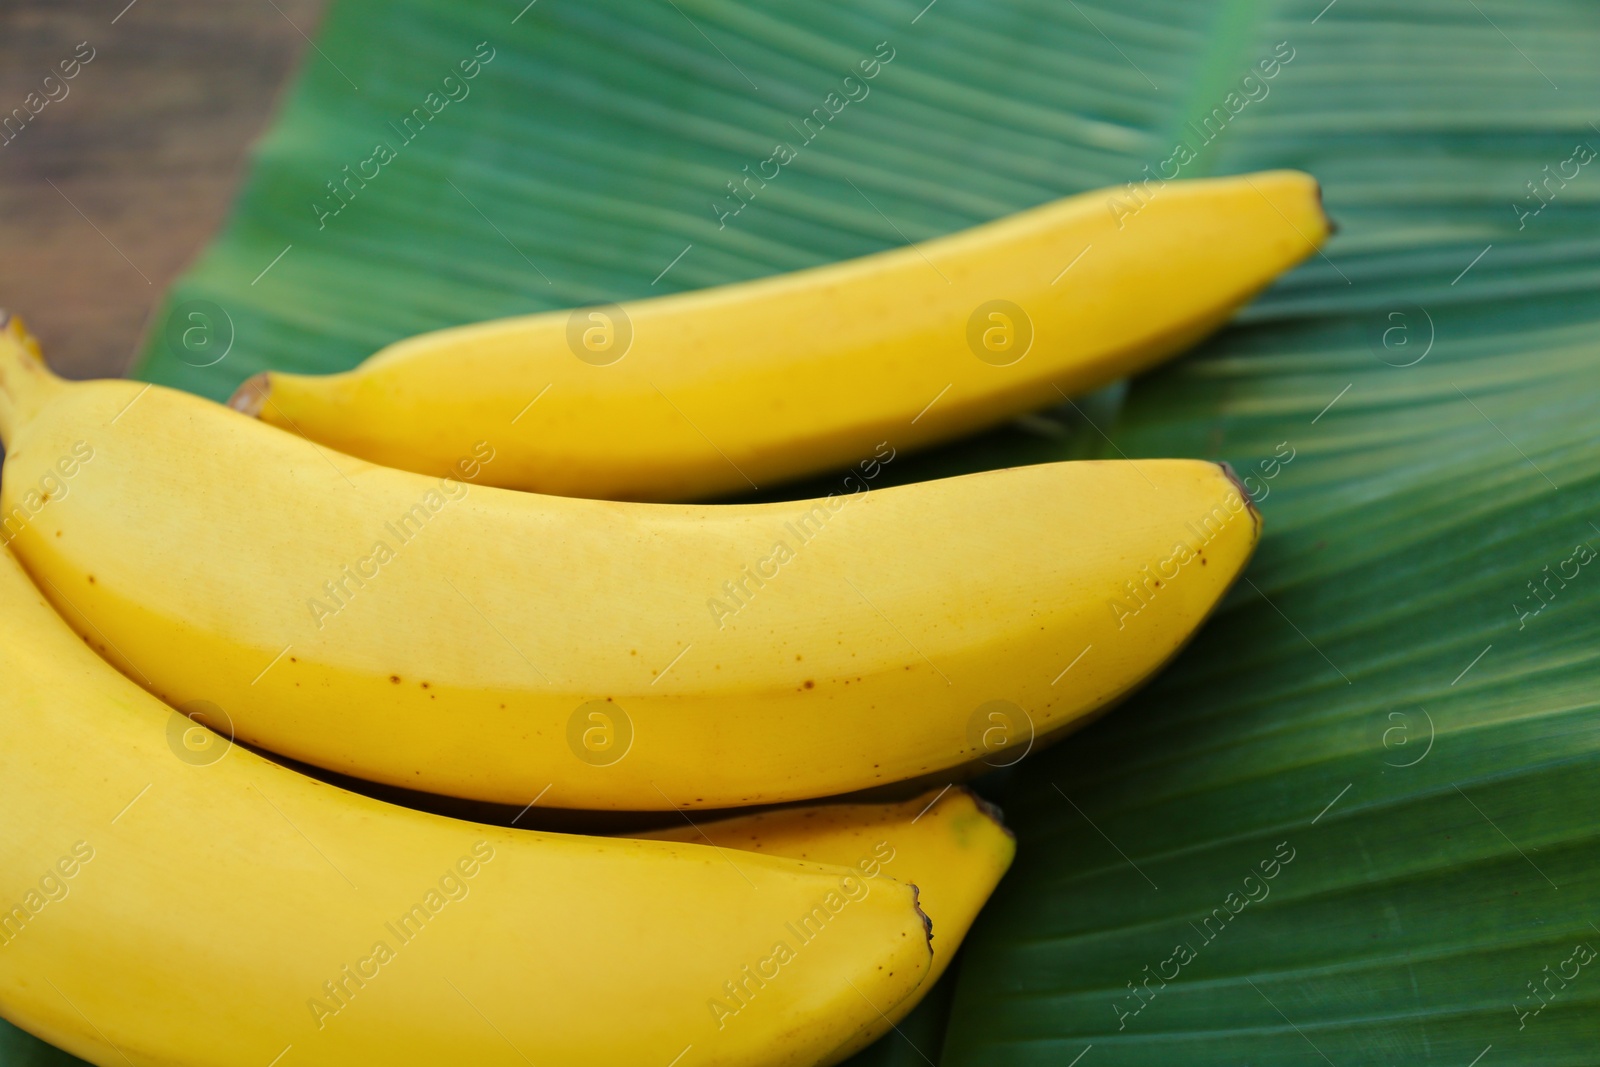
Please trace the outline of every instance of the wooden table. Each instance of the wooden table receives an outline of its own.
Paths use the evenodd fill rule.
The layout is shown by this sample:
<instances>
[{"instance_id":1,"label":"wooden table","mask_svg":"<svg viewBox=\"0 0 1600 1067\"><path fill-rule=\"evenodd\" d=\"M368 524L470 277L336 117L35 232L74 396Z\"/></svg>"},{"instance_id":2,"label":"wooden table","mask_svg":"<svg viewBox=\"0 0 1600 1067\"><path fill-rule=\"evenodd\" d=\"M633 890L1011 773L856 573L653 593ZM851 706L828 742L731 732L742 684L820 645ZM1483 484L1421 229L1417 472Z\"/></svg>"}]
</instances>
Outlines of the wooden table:
<instances>
[{"instance_id":1,"label":"wooden table","mask_svg":"<svg viewBox=\"0 0 1600 1067\"><path fill-rule=\"evenodd\" d=\"M273 117L286 84L324 5L320 0L53 0L3 0L0 17L0 306L21 315L41 339L49 362L69 378L124 374L161 294L220 227L244 169L248 148ZM91 55L70 80L61 80L59 63Z\"/></svg>"}]
</instances>

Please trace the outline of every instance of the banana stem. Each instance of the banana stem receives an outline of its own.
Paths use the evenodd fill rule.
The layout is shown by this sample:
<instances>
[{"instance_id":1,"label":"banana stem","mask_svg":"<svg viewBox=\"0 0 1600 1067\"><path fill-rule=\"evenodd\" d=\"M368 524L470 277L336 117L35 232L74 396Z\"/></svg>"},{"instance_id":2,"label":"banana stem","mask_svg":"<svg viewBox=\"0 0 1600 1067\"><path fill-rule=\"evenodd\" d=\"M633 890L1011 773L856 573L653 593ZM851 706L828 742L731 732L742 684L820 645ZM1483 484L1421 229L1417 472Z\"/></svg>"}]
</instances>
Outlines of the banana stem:
<instances>
[{"instance_id":1,"label":"banana stem","mask_svg":"<svg viewBox=\"0 0 1600 1067\"><path fill-rule=\"evenodd\" d=\"M17 316L0 310L0 444L9 445L15 433L35 415L64 385L63 381L52 373L43 361L37 341Z\"/></svg>"},{"instance_id":2,"label":"banana stem","mask_svg":"<svg viewBox=\"0 0 1600 1067\"><path fill-rule=\"evenodd\" d=\"M252 376L239 386L229 399L227 406L252 418L259 418L272 390L272 378L268 372L260 372Z\"/></svg>"}]
</instances>

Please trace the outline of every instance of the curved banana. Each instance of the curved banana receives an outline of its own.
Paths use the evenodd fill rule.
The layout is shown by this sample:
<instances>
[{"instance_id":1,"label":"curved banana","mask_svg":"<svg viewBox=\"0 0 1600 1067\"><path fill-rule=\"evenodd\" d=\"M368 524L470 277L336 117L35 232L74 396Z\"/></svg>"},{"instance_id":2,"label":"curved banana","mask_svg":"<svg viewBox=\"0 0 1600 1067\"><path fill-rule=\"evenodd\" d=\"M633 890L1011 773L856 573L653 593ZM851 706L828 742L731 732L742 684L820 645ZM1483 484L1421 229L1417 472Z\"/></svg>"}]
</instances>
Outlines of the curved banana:
<instances>
[{"instance_id":1,"label":"curved banana","mask_svg":"<svg viewBox=\"0 0 1600 1067\"><path fill-rule=\"evenodd\" d=\"M857 867L866 878L886 875L918 886L920 907L935 921L931 982L944 972L967 931L1015 857L1016 840L1002 822L998 811L963 786L947 786L899 803L829 803L797 806L625 835L630 838L710 844L722 848L789 857L834 866Z\"/></svg>"},{"instance_id":2,"label":"curved banana","mask_svg":"<svg viewBox=\"0 0 1600 1067\"><path fill-rule=\"evenodd\" d=\"M171 1067L386 1064L778 1065L831 1063L883 1028L883 1016L918 995L930 966L929 941L913 886L846 867L676 843L543 834L454 821L384 804L312 780L223 741L148 696L90 653L30 584L8 551L0 557L0 805L0 1015L95 1064L158 1063Z\"/></svg>"},{"instance_id":3,"label":"curved banana","mask_svg":"<svg viewBox=\"0 0 1600 1067\"><path fill-rule=\"evenodd\" d=\"M234 406L336 449L393 467L443 476L482 439L494 441L498 455L483 484L571 496L654 501L701 499L855 464L886 439L902 450L942 441L1146 369L1208 334L1281 273L1315 251L1331 232L1316 182L1303 172L1274 172L1088 192L922 244L766 279L607 307L551 312L438 331L395 343L350 372L323 377L268 372L250 380L235 394Z\"/></svg>"},{"instance_id":4,"label":"curved banana","mask_svg":"<svg viewBox=\"0 0 1600 1067\"><path fill-rule=\"evenodd\" d=\"M1000 821L998 812L963 787L947 787L899 804L829 804L783 809L633 835L647 839L700 843L859 869L863 877L886 875L918 885L920 905L933 922L933 965L925 984L929 987L943 974L979 912L1010 865L1015 853L1015 840ZM891 1029L915 1004L907 1000L887 1013L876 1031L864 1032L851 1047L839 1050L843 1059Z\"/></svg>"},{"instance_id":5,"label":"curved banana","mask_svg":"<svg viewBox=\"0 0 1600 1067\"><path fill-rule=\"evenodd\" d=\"M977 758L1004 763L1041 735L1078 722L1136 687L1184 643L1242 567L1257 539L1258 518L1222 467L1201 461L1081 462L1018 468L816 501L742 506L647 505L538 496L468 484L498 459L491 445L443 480L357 462L193 396L121 380L66 384L48 373L15 320L0 335L0 436L8 450L0 501L7 536L44 593L99 652L170 704L206 699L226 710L242 739L316 766L414 789L504 803L621 810L738 806L832 795L936 772Z\"/></svg>"}]
</instances>

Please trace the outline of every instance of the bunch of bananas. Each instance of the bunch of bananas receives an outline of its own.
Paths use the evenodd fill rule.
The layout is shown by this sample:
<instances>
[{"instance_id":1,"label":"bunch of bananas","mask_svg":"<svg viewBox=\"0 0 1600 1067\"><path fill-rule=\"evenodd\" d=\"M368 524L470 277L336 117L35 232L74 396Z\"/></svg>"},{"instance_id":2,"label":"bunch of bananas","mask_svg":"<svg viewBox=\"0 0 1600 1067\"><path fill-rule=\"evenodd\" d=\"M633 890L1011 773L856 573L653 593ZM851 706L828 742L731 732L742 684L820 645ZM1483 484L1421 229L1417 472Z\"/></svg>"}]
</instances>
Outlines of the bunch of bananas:
<instances>
[{"instance_id":1,"label":"bunch of bananas","mask_svg":"<svg viewBox=\"0 0 1600 1067\"><path fill-rule=\"evenodd\" d=\"M1163 186L1130 218L1090 193L920 246L792 275L679 296L452 329L395 344L347 375L253 378L228 407L135 381L62 382L15 317L0 330L1 508L9 551L0 563L0 804L0 1012L23 1027L98 1065L467 1064L834 1064L890 1029L939 975L1012 859L1014 844L993 810L953 782L1083 723L1143 682L1180 648L1239 573L1258 539L1259 517L1224 467L1191 460L1056 463L866 492L893 456L1140 371L1211 330L1328 234L1315 182L1279 172ZM608 838L513 828L534 807L679 813L675 828ZM841 492L817 500L756 505L676 503L848 466ZM392 786L517 813L502 825L444 817L371 798ZM799 805L709 820L695 809ZM324 781L323 771L373 784L356 793ZM898 784L849 804L818 799Z\"/></svg>"}]
</instances>

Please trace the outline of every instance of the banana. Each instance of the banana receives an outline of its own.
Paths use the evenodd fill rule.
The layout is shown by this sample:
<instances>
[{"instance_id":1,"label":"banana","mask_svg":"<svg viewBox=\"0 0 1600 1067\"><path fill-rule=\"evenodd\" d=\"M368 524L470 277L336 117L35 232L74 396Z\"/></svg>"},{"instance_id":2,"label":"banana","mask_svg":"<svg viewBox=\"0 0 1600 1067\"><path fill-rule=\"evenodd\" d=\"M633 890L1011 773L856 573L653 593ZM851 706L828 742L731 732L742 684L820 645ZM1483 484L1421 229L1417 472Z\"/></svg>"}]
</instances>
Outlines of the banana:
<instances>
[{"instance_id":1,"label":"banana","mask_svg":"<svg viewBox=\"0 0 1600 1067\"><path fill-rule=\"evenodd\" d=\"M1178 649L1238 574L1258 538L1258 516L1222 466L1192 460L1045 464L799 503L727 506L637 504L532 495L471 484L499 458L489 443L442 480L351 459L192 395L122 380L68 383L52 376L16 320L0 332L0 436L7 448L0 505L6 536L42 590L97 651L170 705L204 699L224 709L240 739L318 767L412 789L508 804L622 810L727 807L815 798L932 774L976 760L1003 764L1131 691Z\"/></svg>"},{"instance_id":2,"label":"banana","mask_svg":"<svg viewBox=\"0 0 1600 1067\"><path fill-rule=\"evenodd\" d=\"M919 904L934 922L933 965L925 983L930 988L945 971L978 913L1010 865L1015 853L1015 840L1000 821L998 812L961 787L946 787L900 804L834 804L782 809L638 834L639 838L699 843L859 869L865 878L885 874L919 886ZM889 1030L915 1005L907 1001L886 1013L879 1027L862 1033L840 1056L852 1054ZM732 1010L740 1001L732 997L712 1010Z\"/></svg>"},{"instance_id":3,"label":"banana","mask_svg":"<svg viewBox=\"0 0 1600 1067\"><path fill-rule=\"evenodd\" d=\"M999 811L962 786L947 786L899 803L831 803L785 808L625 835L632 838L709 844L723 848L789 857L833 866L858 867L864 876L875 877L881 873L919 886L919 905L936 922L930 983L943 973L974 919L1009 867L1015 855L1015 839L1000 820Z\"/></svg>"},{"instance_id":4,"label":"banana","mask_svg":"<svg viewBox=\"0 0 1600 1067\"><path fill-rule=\"evenodd\" d=\"M7 552L0 553L0 811L0 1015L93 1064L216 1067L481 1064L756 1065L829 1064L883 1029L883 1013L898 1012L926 986L931 948L914 886L849 867L679 843L533 833L450 820L371 800L313 780L234 746L159 703L94 656L57 617Z\"/></svg>"},{"instance_id":5,"label":"banana","mask_svg":"<svg viewBox=\"0 0 1600 1067\"><path fill-rule=\"evenodd\" d=\"M1316 181L1301 172L1279 171L1085 193L918 245L776 277L613 306L543 313L428 333L390 345L350 372L328 376L267 373L247 381L231 401L238 409L347 453L390 466L443 477L482 438L496 442L497 459L482 484L571 496L656 501L702 499L851 465L889 438L901 451L948 439L1147 369L1212 331L1282 272L1315 251L1331 232Z\"/></svg>"}]
</instances>

